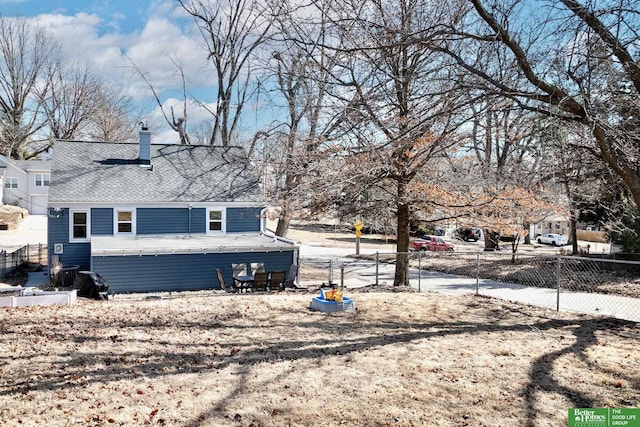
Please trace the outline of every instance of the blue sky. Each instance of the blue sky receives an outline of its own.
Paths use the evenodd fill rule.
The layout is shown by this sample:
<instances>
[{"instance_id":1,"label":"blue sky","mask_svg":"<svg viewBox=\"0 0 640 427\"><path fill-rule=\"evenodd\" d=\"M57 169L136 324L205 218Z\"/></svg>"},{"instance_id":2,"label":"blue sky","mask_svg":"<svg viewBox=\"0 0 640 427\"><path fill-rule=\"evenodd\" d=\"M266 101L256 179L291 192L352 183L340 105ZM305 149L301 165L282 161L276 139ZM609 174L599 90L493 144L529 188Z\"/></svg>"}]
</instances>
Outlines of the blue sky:
<instances>
[{"instance_id":1,"label":"blue sky","mask_svg":"<svg viewBox=\"0 0 640 427\"><path fill-rule=\"evenodd\" d=\"M133 32L143 27L144 23L145 10L151 6L151 1L138 0L134 1L118 0L95 1L69 0L5 0L0 2L3 6L5 15L12 15L33 16L51 14L58 14L71 16L81 13L100 15L105 21L105 29L109 28L127 32Z\"/></svg>"},{"instance_id":2,"label":"blue sky","mask_svg":"<svg viewBox=\"0 0 640 427\"><path fill-rule=\"evenodd\" d=\"M0 14L6 17L21 16L37 21L61 46L67 59L91 63L101 73L103 78L122 89L139 103L149 109L148 119L152 127L164 132L169 136L174 136L167 128L163 129L164 121L149 89L131 68L131 60L146 72L166 105L181 105L182 95L180 88L181 82L176 68L172 61L178 61L186 73L187 85L200 100L207 102L213 99L206 59L206 54L198 44L200 40L189 31L193 20L186 17L175 0L0 0ZM207 112L195 107L189 112L189 121L192 125L199 120L208 118Z\"/></svg>"}]
</instances>

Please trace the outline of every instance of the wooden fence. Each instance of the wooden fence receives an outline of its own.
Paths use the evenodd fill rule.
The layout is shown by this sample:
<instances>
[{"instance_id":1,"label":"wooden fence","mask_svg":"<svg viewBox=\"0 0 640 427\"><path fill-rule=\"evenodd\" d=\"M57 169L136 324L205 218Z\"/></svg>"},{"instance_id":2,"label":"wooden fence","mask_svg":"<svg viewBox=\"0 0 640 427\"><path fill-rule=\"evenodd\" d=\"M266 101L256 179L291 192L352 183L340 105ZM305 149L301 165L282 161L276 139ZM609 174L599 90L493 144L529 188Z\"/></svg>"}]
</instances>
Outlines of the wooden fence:
<instances>
[{"instance_id":1,"label":"wooden fence","mask_svg":"<svg viewBox=\"0 0 640 427\"><path fill-rule=\"evenodd\" d=\"M577 239L590 242L603 243L609 243L609 237L607 233L602 231L580 230L576 230L577 235Z\"/></svg>"}]
</instances>

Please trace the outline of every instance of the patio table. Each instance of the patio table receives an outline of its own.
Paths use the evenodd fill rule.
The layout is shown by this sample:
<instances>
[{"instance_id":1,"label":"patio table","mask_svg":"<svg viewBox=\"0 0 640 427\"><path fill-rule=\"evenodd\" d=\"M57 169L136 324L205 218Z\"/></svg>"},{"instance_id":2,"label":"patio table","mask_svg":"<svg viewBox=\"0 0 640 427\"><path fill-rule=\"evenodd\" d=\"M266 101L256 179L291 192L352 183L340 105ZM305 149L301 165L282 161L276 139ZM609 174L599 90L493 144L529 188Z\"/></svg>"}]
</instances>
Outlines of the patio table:
<instances>
[{"instance_id":1,"label":"patio table","mask_svg":"<svg viewBox=\"0 0 640 427\"><path fill-rule=\"evenodd\" d=\"M244 290L250 289L252 287L254 279L254 275L234 275L233 278L234 282L234 286L235 286L240 289L240 293ZM240 284L237 287L236 284Z\"/></svg>"}]
</instances>

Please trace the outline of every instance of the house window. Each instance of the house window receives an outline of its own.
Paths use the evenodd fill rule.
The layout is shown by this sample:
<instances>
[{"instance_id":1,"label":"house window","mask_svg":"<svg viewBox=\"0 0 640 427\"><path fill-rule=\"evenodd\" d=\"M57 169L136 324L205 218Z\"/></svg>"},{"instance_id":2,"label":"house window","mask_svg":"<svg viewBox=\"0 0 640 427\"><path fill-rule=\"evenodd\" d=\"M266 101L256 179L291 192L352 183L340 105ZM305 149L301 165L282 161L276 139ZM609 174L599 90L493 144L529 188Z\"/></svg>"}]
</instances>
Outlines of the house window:
<instances>
[{"instance_id":1,"label":"house window","mask_svg":"<svg viewBox=\"0 0 640 427\"><path fill-rule=\"evenodd\" d=\"M225 210L217 208L211 208L207 210L207 234L223 234L225 231Z\"/></svg>"},{"instance_id":2,"label":"house window","mask_svg":"<svg viewBox=\"0 0 640 427\"><path fill-rule=\"evenodd\" d=\"M70 213L71 220L70 241L73 242L84 242L89 240L90 231L89 228L89 212L86 210L71 210Z\"/></svg>"},{"instance_id":3,"label":"house window","mask_svg":"<svg viewBox=\"0 0 640 427\"><path fill-rule=\"evenodd\" d=\"M38 187L48 187L50 184L50 174L48 173L36 173L35 176L35 186Z\"/></svg>"},{"instance_id":4,"label":"house window","mask_svg":"<svg viewBox=\"0 0 640 427\"><path fill-rule=\"evenodd\" d=\"M115 234L127 234L131 235L135 234L135 209L116 209L114 213Z\"/></svg>"},{"instance_id":5,"label":"house window","mask_svg":"<svg viewBox=\"0 0 640 427\"><path fill-rule=\"evenodd\" d=\"M5 183L4 187L6 188L13 189L17 189L18 187L18 177L5 177Z\"/></svg>"}]
</instances>

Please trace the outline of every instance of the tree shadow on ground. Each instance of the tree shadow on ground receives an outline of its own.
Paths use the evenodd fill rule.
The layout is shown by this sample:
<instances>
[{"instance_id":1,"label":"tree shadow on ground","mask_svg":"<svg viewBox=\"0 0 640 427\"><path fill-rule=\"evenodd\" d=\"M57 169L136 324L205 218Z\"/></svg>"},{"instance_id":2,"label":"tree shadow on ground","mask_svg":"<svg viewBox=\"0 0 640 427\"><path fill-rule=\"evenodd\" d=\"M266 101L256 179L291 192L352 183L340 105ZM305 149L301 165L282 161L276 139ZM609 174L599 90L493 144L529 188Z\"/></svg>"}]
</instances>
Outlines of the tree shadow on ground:
<instances>
[{"instance_id":1,"label":"tree shadow on ground","mask_svg":"<svg viewBox=\"0 0 640 427\"><path fill-rule=\"evenodd\" d=\"M51 355L54 359L67 361L61 369L31 373L28 377L4 382L0 388L0 395L19 396L35 389L70 390L81 385L130 379L135 371L152 378L188 373L200 373L238 366L243 368L233 392L214 403L211 407L184 423L184 427L201 427L219 415L233 398L247 393L247 378L252 367L268 361L321 361L332 355L347 355L381 347L402 345L420 340L493 333L518 333L567 331L575 338L563 340L567 345L555 351L544 354L533 361L527 386L522 391L526 404L528 426L536 426L536 395L540 392L556 394L572 402L573 407L595 407L601 402L583 391L559 383L552 368L562 356L573 355L594 370L602 371L602 367L591 362L585 352L598 343L597 332L623 335L637 327L636 323L604 318L544 319L524 324L499 324L500 319L528 316L526 312L515 306L503 308L492 313L496 323L463 321L401 322L391 320L372 323L357 316L333 316L329 322L324 314L300 312L302 321L296 323L295 327L309 330L307 339L288 339L278 331L285 331L293 325L286 323L272 323L268 316L257 317L250 323L237 322L244 317L242 313L213 314L206 320L165 318L151 316L133 319L120 319L109 327L122 332L115 334L103 334L99 331L101 324L92 318L70 319L76 332L73 336L58 328L48 329L43 325L39 333L49 340L68 342L67 351ZM193 342L176 337L173 341L157 340L147 341L129 337L128 331L157 331L221 331L236 338L214 345L207 341ZM274 332L258 345L247 336L258 329L268 327ZM85 352L77 350L76 345L88 343L104 346L110 350ZM29 325L26 320L1 327L4 336ZM628 372L623 379L640 393L640 382L635 372ZM0 364L7 363L11 356L3 353L0 357ZM477 309L479 302L470 302L468 309ZM146 354L134 349L140 346L146 349ZM282 372L280 376L284 379L288 373Z\"/></svg>"}]
</instances>

